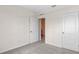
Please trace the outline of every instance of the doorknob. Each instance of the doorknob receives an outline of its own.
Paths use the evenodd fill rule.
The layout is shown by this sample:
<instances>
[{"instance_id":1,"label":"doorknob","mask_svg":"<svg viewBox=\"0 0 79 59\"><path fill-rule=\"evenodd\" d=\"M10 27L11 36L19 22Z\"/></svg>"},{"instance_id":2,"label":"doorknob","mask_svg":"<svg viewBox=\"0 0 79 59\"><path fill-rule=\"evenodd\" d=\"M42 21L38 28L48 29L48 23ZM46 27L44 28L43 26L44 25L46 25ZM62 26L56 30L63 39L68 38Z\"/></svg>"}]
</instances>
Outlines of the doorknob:
<instances>
[{"instance_id":1,"label":"doorknob","mask_svg":"<svg viewBox=\"0 0 79 59\"><path fill-rule=\"evenodd\" d=\"M30 32L32 32L31 30Z\"/></svg>"},{"instance_id":2,"label":"doorknob","mask_svg":"<svg viewBox=\"0 0 79 59\"><path fill-rule=\"evenodd\" d=\"M61 33L64 34L64 32Z\"/></svg>"}]
</instances>

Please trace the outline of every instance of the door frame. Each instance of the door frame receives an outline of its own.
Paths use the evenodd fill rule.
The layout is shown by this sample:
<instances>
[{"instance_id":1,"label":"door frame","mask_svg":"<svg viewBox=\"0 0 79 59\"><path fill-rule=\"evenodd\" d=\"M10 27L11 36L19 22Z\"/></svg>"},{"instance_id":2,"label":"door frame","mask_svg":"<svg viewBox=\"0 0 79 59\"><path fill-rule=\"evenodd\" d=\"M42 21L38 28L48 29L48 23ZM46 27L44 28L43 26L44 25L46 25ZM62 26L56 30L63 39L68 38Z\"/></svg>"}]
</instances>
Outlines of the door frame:
<instances>
[{"instance_id":1,"label":"door frame","mask_svg":"<svg viewBox=\"0 0 79 59\"><path fill-rule=\"evenodd\" d=\"M43 18L39 18L39 30L40 40L41 42L41 19L45 18L44 19L46 18L44 16ZM46 24L46 23L45 22L45 24ZM45 34L45 33L44 32L44 34ZM45 39L44 38L44 40L45 40Z\"/></svg>"}]
</instances>

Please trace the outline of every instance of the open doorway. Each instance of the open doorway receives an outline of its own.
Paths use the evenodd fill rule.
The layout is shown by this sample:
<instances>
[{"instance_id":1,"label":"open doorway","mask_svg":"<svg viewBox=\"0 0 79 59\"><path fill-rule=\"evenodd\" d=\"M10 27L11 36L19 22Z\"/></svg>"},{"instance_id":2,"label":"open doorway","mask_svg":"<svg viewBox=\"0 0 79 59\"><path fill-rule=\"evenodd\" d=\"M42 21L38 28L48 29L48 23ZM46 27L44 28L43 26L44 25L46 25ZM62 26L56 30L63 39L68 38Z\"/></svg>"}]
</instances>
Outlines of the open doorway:
<instances>
[{"instance_id":1,"label":"open doorway","mask_svg":"<svg viewBox=\"0 0 79 59\"><path fill-rule=\"evenodd\" d=\"M42 42L45 42L45 18L40 18L40 36L42 37L40 37Z\"/></svg>"}]
</instances>

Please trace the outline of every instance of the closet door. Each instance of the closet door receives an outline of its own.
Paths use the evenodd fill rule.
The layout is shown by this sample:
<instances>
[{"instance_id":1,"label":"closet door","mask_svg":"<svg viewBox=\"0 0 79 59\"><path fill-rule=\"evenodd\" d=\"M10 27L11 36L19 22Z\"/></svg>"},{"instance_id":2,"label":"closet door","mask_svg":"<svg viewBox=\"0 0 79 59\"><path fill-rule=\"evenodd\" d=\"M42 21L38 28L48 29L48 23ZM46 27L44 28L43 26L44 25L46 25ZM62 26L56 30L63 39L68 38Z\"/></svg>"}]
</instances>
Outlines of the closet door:
<instances>
[{"instance_id":1,"label":"closet door","mask_svg":"<svg viewBox=\"0 0 79 59\"><path fill-rule=\"evenodd\" d=\"M37 19L33 16L31 16L29 20L29 27L30 25L29 30L29 37L30 43L36 42L38 39L38 24Z\"/></svg>"},{"instance_id":2,"label":"closet door","mask_svg":"<svg viewBox=\"0 0 79 59\"><path fill-rule=\"evenodd\" d=\"M63 22L64 20L63 25L63 33L62 31L63 37L63 42L62 40L63 44L63 48L66 48L72 50L78 51L78 34L77 36L78 30L78 22L77 24L78 17L78 13L69 13L65 15L64 14Z\"/></svg>"}]
</instances>

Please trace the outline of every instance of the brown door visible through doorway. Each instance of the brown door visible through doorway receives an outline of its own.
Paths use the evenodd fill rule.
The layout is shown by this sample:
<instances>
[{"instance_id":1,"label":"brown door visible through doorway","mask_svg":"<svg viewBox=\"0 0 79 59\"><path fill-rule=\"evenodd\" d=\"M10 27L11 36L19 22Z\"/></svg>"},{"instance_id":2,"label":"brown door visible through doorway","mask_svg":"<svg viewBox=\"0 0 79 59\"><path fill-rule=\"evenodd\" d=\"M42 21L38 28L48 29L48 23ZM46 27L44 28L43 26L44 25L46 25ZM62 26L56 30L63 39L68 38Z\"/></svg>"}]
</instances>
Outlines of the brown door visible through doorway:
<instances>
[{"instance_id":1,"label":"brown door visible through doorway","mask_svg":"<svg viewBox=\"0 0 79 59\"><path fill-rule=\"evenodd\" d=\"M41 32L40 30L41 34L40 32L41 36L41 41L44 42L45 40L45 18L40 18L40 24L41 30L40 28Z\"/></svg>"}]
</instances>

